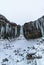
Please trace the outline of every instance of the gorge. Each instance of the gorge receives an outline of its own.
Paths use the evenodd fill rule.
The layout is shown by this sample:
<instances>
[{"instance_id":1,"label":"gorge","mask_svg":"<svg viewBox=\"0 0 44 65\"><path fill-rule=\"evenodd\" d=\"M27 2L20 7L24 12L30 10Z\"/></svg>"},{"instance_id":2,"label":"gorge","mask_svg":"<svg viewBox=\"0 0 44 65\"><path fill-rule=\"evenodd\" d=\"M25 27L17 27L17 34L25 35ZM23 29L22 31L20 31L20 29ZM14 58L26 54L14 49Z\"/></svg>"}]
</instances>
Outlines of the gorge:
<instances>
[{"instance_id":1,"label":"gorge","mask_svg":"<svg viewBox=\"0 0 44 65\"><path fill-rule=\"evenodd\" d=\"M2 39L8 38L13 39L11 38L16 38L20 36L20 34L24 36L25 38L29 40L29 39L33 39L38 38L44 36L44 16L41 17L34 21L32 21L25 23L21 26L20 24L18 25L15 23L9 21L5 16L1 15L0 16L0 38L4 38Z\"/></svg>"}]
</instances>

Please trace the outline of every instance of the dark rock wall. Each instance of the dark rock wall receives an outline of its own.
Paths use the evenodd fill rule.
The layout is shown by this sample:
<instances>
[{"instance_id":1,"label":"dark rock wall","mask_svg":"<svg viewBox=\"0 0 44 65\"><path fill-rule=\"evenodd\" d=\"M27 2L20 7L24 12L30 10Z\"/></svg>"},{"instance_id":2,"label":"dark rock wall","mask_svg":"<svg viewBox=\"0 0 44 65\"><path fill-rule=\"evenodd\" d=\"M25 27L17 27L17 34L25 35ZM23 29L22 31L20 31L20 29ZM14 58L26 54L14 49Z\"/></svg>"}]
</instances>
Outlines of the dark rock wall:
<instances>
[{"instance_id":1,"label":"dark rock wall","mask_svg":"<svg viewBox=\"0 0 44 65\"><path fill-rule=\"evenodd\" d=\"M22 27L21 29L21 26L16 24L17 23L10 22L7 18L2 15L0 15L0 38L12 38L10 39L15 38L16 38L20 36L22 30L22 34L23 34L25 38L29 40L29 39L33 39L38 38L44 36L44 16L43 16L40 18L34 21L29 21L31 22L25 23Z\"/></svg>"},{"instance_id":2,"label":"dark rock wall","mask_svg":"<svg viewBox=\"0 0 44 65\"><path fill-rule=\"evenodd\" d=\"M30 21L30 22L24 24L23 27L24 37L27 39L33 39L38 38L44 36L44 16L42 16L42 17L34 21Z\"/></svg>"},{"instance_id":3,"label":"dark rock wall","mask_svg":"<svg viewBox=\"0 0 44 65\"><path fill-rule=\"evenodd\" d=\"M19 36L20 34L20 25L18 25L15 23L13 23L7 20L6 17L5 17L2 15L0 15L0 38L15 38ZM17 27L17 34L15 36L15 30L16 32L15 27Z\"/></svg>"}]
</instances>

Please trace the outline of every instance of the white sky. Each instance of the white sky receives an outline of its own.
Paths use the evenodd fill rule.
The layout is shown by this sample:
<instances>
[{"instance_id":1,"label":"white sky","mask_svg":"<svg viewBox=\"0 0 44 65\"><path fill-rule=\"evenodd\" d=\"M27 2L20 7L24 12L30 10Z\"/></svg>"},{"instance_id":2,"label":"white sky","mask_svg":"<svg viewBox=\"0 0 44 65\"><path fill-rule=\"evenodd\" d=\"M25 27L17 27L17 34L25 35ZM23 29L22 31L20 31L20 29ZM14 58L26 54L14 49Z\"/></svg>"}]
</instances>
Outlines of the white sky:
<instances>
[{"instance_id":1,"label":"white sky","mask_svg":"<svg viewBox=\"0 0 44 65\"><path fill-rule=\"evenodd\" d=\"M33 20L35 20L43 15L44 15L44 0L0 0L0 14L3 14L6 18L12 22L14 22L18 24L22 24L21 25L25 23L26 22Z\"/></svg>"}]
</instances>

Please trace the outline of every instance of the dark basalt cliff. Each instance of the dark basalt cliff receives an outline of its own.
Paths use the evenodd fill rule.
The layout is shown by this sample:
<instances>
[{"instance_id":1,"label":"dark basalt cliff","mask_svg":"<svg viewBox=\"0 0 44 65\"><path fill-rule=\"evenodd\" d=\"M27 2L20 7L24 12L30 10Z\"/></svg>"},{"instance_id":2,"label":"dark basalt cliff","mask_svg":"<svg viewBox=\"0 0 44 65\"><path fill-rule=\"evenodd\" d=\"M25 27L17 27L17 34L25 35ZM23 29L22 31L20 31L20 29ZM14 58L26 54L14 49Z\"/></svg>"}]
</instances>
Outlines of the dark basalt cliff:
<instances>
[{"instance_id":1,"label":"dark basalt cliff","mask_svg":"<svg viewBox=\"0 0 44 65\"><path fill-rule=\"evenodd\" d=\"M44 36L44 16L42 16L42 17L34 21L30 21L30 22L24 24L23 27L24 37L27 39L33 39L38 38Z\"/></svg>"},{"instance_id":2,"label":"dark basalt cliff","mask_svg":"<svg viewBox=\"0 0 44 65\"><path fill-rule=\"evenodd\" d=\"M19 36L20 34L20 25L18 25L15 23L9 21L5 16L1 15L0 16L0 38L15 38Z\"/></svg>"},{"instance_id":3,"label":"dark basalt cliff","mask_svg":"<svg viewBox=\"0 0 44 65\"><path fill-rule=\"evenodd\" d=\"M25 38L29 40L29 39L33 39L38 38L44 36L44 16L41 16L43 17L36 19L38 20L27 22L29 23L25 23L22 27L21 25L17 25L17 24L9 21L5 16L1 15L0 16L0 38L8 38L6 39L10 38L10 39L19 37L21 33L23 35L24 35Z\"/></svg>"}]
</instances>

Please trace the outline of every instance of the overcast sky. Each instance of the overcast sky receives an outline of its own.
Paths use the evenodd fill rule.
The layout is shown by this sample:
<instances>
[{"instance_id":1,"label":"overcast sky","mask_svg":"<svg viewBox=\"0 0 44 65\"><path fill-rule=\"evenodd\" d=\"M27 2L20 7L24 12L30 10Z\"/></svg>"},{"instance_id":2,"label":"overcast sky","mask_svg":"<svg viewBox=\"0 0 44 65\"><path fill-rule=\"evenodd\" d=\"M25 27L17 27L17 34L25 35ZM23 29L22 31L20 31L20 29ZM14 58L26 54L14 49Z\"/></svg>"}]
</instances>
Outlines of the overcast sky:
<instances>
[{"instance_id":1,"label":"overcast sky","mask_svg":"<svg viewBox=\"0 0 44 65\"><path fill-rule=\"evenodd\" d=\"M44 0L0 0L0 14L4 15L6 18L12 22L14 22L18 24L22 24L21 25L25 23L26 22L33 20L35 20L42 16L43 14L44 16Z\"/></svg>"}]
</instances>

